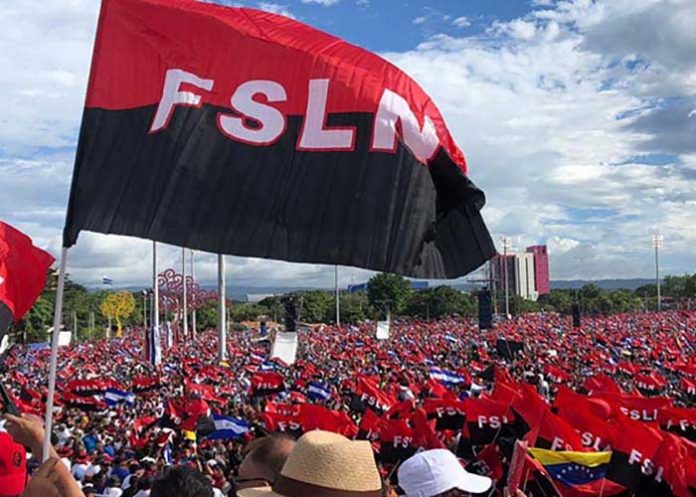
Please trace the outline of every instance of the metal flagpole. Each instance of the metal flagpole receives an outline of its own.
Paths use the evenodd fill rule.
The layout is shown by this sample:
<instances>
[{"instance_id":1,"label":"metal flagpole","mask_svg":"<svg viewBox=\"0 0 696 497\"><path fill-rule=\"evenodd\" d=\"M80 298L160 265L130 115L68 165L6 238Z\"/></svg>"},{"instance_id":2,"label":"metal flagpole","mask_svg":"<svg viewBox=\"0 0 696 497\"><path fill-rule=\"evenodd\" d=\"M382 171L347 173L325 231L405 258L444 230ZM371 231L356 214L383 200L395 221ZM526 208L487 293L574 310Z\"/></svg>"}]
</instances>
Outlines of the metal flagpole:
<instances>
[{"instance_id":1,"label":"metal flagpole","mask_svg":"<svg viewBox=\"0 0 696 497\"><path fill-rule=\"evenodd\" d=\"M152 329L152 333L157 333L159 330L159 293L157 277L158 276L157 253L156 243L157 242L153 241L153 278L152 282L153 288L152 317L151 321Z\"/></svg>"},{"instance_id":2,"label":"metal flagpole","mask_svg":"<svg viewBox=\"0 0 696 497\"><path fill-rule=\"evenodd\" d=\"M219 344L219 361L224 361L226 358L226 314L225 291L225 263L223 254L218 254L218 322Z\"/></svg>"},{"instance_id":3,"label":"metal flagpole","mask_svg":"<svg viewBox=\"0 0 696 497\"><path fill-rule=\"evenodd\" d=\"M188 339L188 327L187 296L186 268L185 252L185 248L182 247L182 270L183 292L183 333L184 339Z\"/></svg>"},{"instance_id":4,"label":"metal flagpole","mask_svg":"<svg viewBox=\"0 0 696 497\"><path fill-rule=\"evenodd\" d=\"M192 337L195 338L196 332L196 309L195 306L192 310L192 316L191 320L192 330ZM191 248L190 259L190 263L191 275L192 283L195 282L194 263L194 252Z\"/></svg>"},{"instance_id":5,"label":"metal flagpole","mask_svg":"<svg viewBox=\"0 0 696 497\"><path fill-rule=\"evenodd\" d=\"M44 419L45 430L42 460L45 461L49 458L49 453L51 445L52 422L52 418L54 402L57 362L58 348L62 314L62 309L68 248L63 247L61 251L61 259L59 269L54 315L49 374L48 393L46 403L45 421Z\"/></svg>"},{"instance_id":6,"label":"metal flagpole","mask_svg":"<svg viewBox=\"0 0 696 497\"><path fill-rule=\"evenodd\" d=\"M508 319L510 314L509 309L509 296L508 273L508 265L507 252L509 241L508 237L503 237L504 259L503 259L505 295L505 308L506 314L505 319Z\"/></svg>"},{"instance_id":7,"label":"metal flagpole","mask_svg":"<svg viewBox=\"0 0 696 497\"><path fill-rule=\"evenodd\" d=\"M656 279L657 301L657 310L660 311L661 309L661 289L659 273L659 249L661 245L662 239L662 235L656 232L653 236L653 241L655 252L655 263Z\"/></svg>"},{"instance_id":8,"label":"metal flagpole","mask_svg":"<svg viewBox=\"0 0 696 497\"><path fill-rule=\"evenodd\" d=\"M336 317L336 325L340 327L340 297L339 293L338 274L338 265L335 265L335 295Z\"/></svg>"}]
</instances>

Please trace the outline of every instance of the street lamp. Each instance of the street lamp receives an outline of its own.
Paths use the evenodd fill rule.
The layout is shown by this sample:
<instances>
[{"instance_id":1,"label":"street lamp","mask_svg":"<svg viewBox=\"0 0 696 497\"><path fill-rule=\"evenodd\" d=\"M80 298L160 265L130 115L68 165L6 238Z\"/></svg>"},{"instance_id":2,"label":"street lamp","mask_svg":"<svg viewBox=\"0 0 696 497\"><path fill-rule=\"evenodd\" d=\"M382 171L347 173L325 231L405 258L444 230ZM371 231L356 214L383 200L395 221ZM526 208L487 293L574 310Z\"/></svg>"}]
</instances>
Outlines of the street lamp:
<instances>
[{"instance_id":1,"label":"street lamp","mask_svg":"<svg viewBox=\"0 0 696 497\"><path fill-rule=\"evenodd\" d=\"M510 238L503 236L501 240L503 244L504 253L503 264L504 277L505 299L505 307L506 319L508 319L510 315L509 304L509 295L508 272L508 267L507 252L509 247L510 249L511 242Z\"/></svg>"},{"instance_id":2,"label":"street lamp","mask_svg":"<svg viewBox=\"0 0 696 497\"><path fill-rule=\"evenodd\" d=\"M652 235L653 244L655 251L655 265L656 277L657 299L657 310L660 311L661 309L661 289L659 273L659 250L662 246L663 236L657 232Z\"/></svg>"}]
</instances>

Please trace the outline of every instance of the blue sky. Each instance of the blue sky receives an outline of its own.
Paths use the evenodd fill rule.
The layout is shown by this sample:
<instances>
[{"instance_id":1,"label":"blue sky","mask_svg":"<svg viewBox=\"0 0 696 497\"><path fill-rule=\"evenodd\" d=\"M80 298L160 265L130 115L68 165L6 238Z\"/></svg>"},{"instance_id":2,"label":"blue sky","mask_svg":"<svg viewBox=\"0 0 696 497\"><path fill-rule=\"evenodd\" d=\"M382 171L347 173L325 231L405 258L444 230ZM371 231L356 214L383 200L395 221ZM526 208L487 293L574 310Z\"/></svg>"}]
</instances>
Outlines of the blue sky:
<instances>
[{"instance_id":1,"label":"blue sky","mask_svg":"<svg viewBox=\"0 0 696 497\"><path fill-rule=\"evenodd\" d=\"M264 9L296 18L382 55L408 73L433 97L468 161L472 178L488 195L483 215L497 243L503 235L511 237L516 248L539 243L549 244L552 279L652 277L653 271L652 232L659 231L665 236L661 262L665 273L696 272L696 40L696 1L684 0L231 0L224 3ZM26 0L5 0L0 3L0 85L3 89L3 109L0 113L0 218L22 229L54 254L58 254L98 9L98 0L44 0L40 9ZM96 285L104 274L124 285L147 283L150 245L135 239L84 233L71 253L68 270L77 281ZM230 257L229 282L239 285L274 285L331 286L333 268ZM197 274L207 283L215 280L215 256L198 254ZM341 270L342 285L368 277L368 272L347 267ZM171 246L161 248L161 266L175 265L180 252Z\"/></svg>"}]
</instances>

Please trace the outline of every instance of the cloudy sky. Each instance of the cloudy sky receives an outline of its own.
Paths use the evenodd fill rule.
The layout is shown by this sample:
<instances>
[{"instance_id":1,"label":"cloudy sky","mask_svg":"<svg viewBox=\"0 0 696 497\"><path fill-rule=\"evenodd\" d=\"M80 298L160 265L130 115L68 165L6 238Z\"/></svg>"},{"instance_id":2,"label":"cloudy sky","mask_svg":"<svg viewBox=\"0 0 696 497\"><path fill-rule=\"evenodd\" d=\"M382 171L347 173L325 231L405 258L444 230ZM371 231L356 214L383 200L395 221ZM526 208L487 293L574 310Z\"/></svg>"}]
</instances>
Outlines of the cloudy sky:
<instances>
[{"instance_id":1,"label":"cloudy sky","mask_svg":"<svg viewBox=\"0 0 696 497\"><path fill-rule=\"evenodd\" d=\"M649 277L654 274L651 233L659 230L664 236L661 264L664 273L696 272L696 2L689 0L285 0L278 3L248 0L234 3L291 16L385 56L415 78L435 100L468 160L471 178L488 194L484 215L498 245L500 236L511 236L515 247L545 242L550 246L552 279ZM98 9L98 0L43 0L40 5L24 0L3 0L0 4L0 88L3 95L0 116L0 218L30 234L37 244L58 255ZM121 285L145 283L149 277L150 244L131 238L83 233L69 260L69 274L80 282L95 286L105 274ZM241 286L331 286L334 268L232 257L228 261L228 283ZM215 257L198 253L196 271L203 281L214 282ZM340 271L342 284L363 280L367 272L346 267ZM161 266L174 264L181 251L172 247L162 247Z\"/></svg>"}]
</instances>

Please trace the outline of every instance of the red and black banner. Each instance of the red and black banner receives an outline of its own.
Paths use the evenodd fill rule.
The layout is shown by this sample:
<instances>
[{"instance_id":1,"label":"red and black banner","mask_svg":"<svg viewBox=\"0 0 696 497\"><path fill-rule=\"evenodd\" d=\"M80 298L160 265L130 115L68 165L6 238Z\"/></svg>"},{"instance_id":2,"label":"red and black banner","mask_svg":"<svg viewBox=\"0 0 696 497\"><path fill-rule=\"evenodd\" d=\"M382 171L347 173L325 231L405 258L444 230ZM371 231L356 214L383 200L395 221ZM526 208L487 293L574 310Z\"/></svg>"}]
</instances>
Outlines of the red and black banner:
<instances>
[{"instance_id":1,"label":"red and black banner","mask_svg":"<svg viewBox=\"0 0 696 497\"><path fill-rule=\"evenodd\" d=\"M103 0L99 21L64 234L64 246L74 245L81 230L130 235L212 252L296 261L350 265L421 277L456 277L474 270L496 252L480 213L485 196L468 178L465 160L433 101L410 77L378 56L289 18L247 8L231 8L190 0Z\"/></svg>"},{"instance_id":2,"label":"red and black banner","mask_svg":"<svg viewBox=\"0 0 696 497\"><path fill-rule=\"evenodd\" d=\"M11 323L20 319L28 312L43 290L45 285L47 271L54 262L54 258L46 252L34 246L32 241L28 236L0 220L0 340Z\"/></svg>"}]
</instances>

